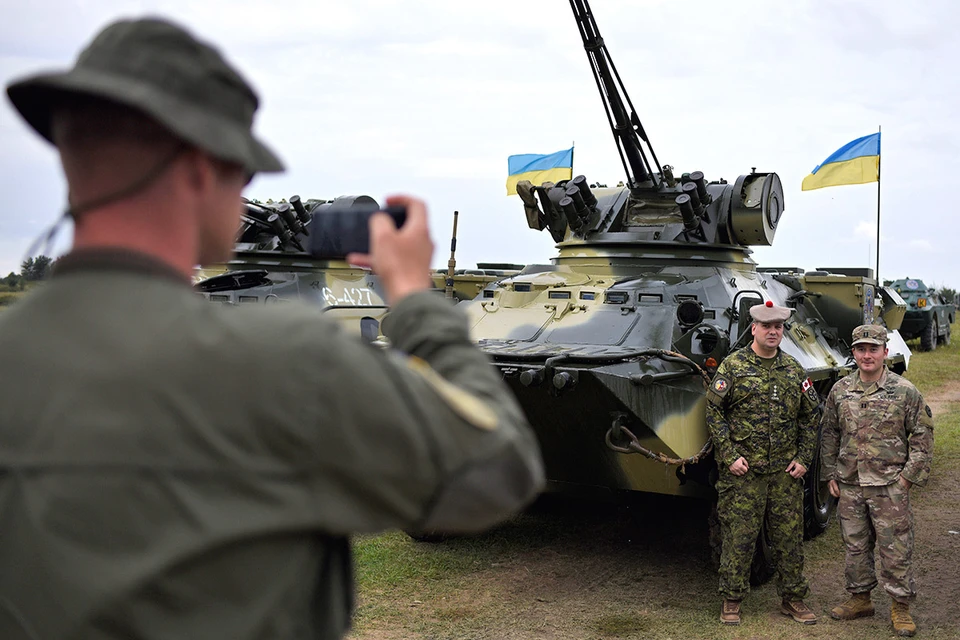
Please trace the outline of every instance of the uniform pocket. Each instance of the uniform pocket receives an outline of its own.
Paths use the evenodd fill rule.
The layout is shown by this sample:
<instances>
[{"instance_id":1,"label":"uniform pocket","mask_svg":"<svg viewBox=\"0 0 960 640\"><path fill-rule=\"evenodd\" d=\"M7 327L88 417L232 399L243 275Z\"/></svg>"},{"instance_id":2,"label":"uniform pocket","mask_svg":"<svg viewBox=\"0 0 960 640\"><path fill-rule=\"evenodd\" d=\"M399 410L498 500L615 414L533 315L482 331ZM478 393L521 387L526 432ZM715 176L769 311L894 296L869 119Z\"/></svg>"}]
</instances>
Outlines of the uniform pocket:
<instances>
[{"instance_id":1,"label":"uniform pocket","mask_svg":"<svg viewBox=\"0 0 960 640\"><path fill-rule=\"evenodd\" d=\"M742 423L730 427L730 439L735 442L742 442L750 438L753 432L753 428L751 425Z\"/></svg>"}]
</instances>

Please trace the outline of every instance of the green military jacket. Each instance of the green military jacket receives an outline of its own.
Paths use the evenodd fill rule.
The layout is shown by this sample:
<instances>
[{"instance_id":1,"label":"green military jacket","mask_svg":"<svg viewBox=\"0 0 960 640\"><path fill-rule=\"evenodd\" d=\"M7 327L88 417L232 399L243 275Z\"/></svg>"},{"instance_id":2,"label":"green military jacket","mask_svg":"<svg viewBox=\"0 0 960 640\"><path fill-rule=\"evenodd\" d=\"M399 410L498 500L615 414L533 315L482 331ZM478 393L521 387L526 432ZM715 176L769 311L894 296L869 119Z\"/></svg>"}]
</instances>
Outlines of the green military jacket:
<instances>
[{"instance_id":1,"label":"green military jacket","mask_svg":"<svg viewBox=\"0 0 960 640\"><path fill-rule=\"evenodd\" d=\"M915 385L885 368L876 384L863 385L856 370L836 383L829 394L825 406L823 420L822 460L824 477L848 484L867 486L885 486L897 481L901 475L912 483L922 486L927 482L933 454L933 425L932 412Z\"/></svg>"},{"instance_id":2,"label":"green military jacket","mask_svg":"<svg viewBox=\"0 0 960 640\"><path fill-rule=\"evenodd\" d=\"M772 369L765 368L760 357L748 346L729 355L722 361L707 394L707 421L721 473L725 471L741 456L746 459L751 470L760 473L784 471L794 459L809 469L816 449L819 401L816 392L800 364L791 356L779 349Z\"/></svg>"},{"instance_id":3,"label":"green military jacket","mask_svg":"<svg viewBox=\"0 0 960 640\"><path fill-rule=\"evenodd\" d=\"M348 535L395 528L460 532L481 530L514 513L534 497L544 482L536 439L501 377L469 340L465 316L445 300L427 292L410 295L394 307L386 332L396 349L385 351L347 335L316 309L295 303L253 309L209 304L181 276L142 255L100 251L63 257L52 280L0 316L0 638L76 640L167 638L303 639L340 638L348 627L353 600Z\"/></svg>"}]
</instances>

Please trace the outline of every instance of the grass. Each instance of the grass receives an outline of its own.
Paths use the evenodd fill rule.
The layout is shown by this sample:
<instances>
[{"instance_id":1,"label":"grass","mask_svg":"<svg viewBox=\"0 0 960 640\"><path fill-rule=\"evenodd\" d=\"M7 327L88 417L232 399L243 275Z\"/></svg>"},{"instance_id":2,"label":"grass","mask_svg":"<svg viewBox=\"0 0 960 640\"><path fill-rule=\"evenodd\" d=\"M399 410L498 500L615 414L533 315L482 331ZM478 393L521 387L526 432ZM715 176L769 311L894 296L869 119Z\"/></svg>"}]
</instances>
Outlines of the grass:
<instances>
[{"instance_id":1,"label":"grass","mask_svg":"<svg viewBox=\"0 0 960 640\"><path fill-rule=\"evenodd\" d=\"M835 522L826 533L805 545L806 570L814 594L809 602L821 616L819 624L802 628L778 613L778 597L772 583L756 589L744 604L744 623L740 627L722 628L717 621L716 576L709 564L701 512L685 503L653 500L632 506L596 505L569 510L535 509L482 536L449 540L435 544L415 542L399 531L355 540L359 603L351 639L481 639L536 638L595 640L627 638L717 638L723 640L769 640L805 637L840 640L891 638L887 604L877 597L877 617L853 623L836 623L824 613L843 593L843 543ZM926 354L914 350L907 376L927 397L960 380L960 336L957 343ZM935 415L936 430L933 481L951 482L960 471L960 403ZM936 640L960 638L955 626L938 626L921 618L921 637ZM936 566L920 578L921 589L934 590ZM938 499L921 491L915 504L918 510ZM950 554L946 547L935 552Z\"/></svg>"},{"instance_id":2,"label":"grass","mask_svg":"<svg viewBox=\"0 0 960 640\"><path fill-rule=\"evenodd\" d=\"M24 290L13 290L7 285L0 285L0 308L14 304L28 294L33 287L42 285L42 282L27 282Z\"/></svg>"},{"instance_id":3,"label":"grass","mask_svg":"<svg viewBox=\"0 0 960 640\"><path fill-rule=\"evenodd\" d=\"M948 383L960 381L960 336L958 323L954 323L951 328L955 338L949 346L938 346L933 352L919 352L919 339L912 340L907 343L913 353L905 377L913 382L923 394L927 395Z\"/></svg>"},{"instance_id":4,"label":"grass","mask_svg":"<svg viewBox=\"0 0 960 640\"><path fill-rule=\"evenodd\" d=\"M0 307L8 306L13 304L19 300L23 296L25 292L2 292L0 295Z\"/></svg>"}]
</instances>

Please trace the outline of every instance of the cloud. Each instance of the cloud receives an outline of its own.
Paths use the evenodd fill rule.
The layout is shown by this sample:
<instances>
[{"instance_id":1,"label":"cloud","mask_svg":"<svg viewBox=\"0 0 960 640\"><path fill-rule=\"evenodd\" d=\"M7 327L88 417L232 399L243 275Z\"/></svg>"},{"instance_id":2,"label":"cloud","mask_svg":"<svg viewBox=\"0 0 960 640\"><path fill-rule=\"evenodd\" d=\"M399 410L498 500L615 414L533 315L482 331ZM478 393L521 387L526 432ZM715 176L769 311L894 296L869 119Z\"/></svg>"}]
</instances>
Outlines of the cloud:
<instances>
[{"instance_id":1,"label":"cloud","mask_svg":"<svg viewBox=\"0 0 960 640\"><path fill-rule=\"evenodd\" d=\"M556 252L548 235L527 229L519 201L503 195L507 155L518 153L546 153L575 144L575 172L612 185L625 176L576 26L567 6L554 0L401 3L391 0L274 0L267 6L254 0L82 0L48 0L42 3L6 3L0 57L2 83L25 73L68 66L99 27L118 15L162 14L173 17L218 46L254 83L263 101L255 127L290 166L285 175L257 177L247 192L252 197L325 197L364 192L378 198L395 191L418 193L429 201L434 240L449 236L450 212L459 209L463 232L458 242L458 264L469 266L478 261L547 262ZM960 173L960 118L960 84L953 82L960 44L949 32L960 16L960 4L937 0L905 6L897 0L863 0L833 4L689 1L680 20L672 3L598 0L592 6L602 36L662 164L672 164L678 174L703 169L708 180L734 181L753 167L779 173L785 189L785 214L772 247L758 247L753 256L760 264L874 266L877 184L800 191L802 178L833 151L853 139L883 127L881 274L925 274L960 288L960 262L931 259L932 250L910 243L960 235L960 220L945 206L918 206L918 194L948 192L940 183ZM3 98L0 103L0 186L5 200L0 219L0 275L17 268L27 246L60 212L66 195L54 153L24 126ZM438 251L433 262L441 267L447 258Z\"/></svg>"}]
</instances>

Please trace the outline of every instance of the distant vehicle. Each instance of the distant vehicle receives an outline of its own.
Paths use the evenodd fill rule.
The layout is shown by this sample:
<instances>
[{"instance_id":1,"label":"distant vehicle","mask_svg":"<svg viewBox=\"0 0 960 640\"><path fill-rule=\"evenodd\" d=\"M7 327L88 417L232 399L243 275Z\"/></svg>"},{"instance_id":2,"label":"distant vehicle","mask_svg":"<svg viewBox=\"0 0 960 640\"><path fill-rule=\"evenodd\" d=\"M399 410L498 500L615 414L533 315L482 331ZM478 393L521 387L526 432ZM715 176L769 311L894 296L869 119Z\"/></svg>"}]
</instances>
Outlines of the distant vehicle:
<instances>
[{"instance_id":1,"label":"distant vehicle","mask_svg":"<svg viewBox=\"0 0 960 640\"><path fill-rule=\"evenodd\" d=\"M900 328L901 336L907 340L920 337L920 351L932 351L940 344L949 345L951 338L951 326L956 316L956 301L948 301L934 289L925 285L922 280L908 278L892 281L890 285L903 299L907 305L907 310Z\"/></svg>"}]
</instances>

